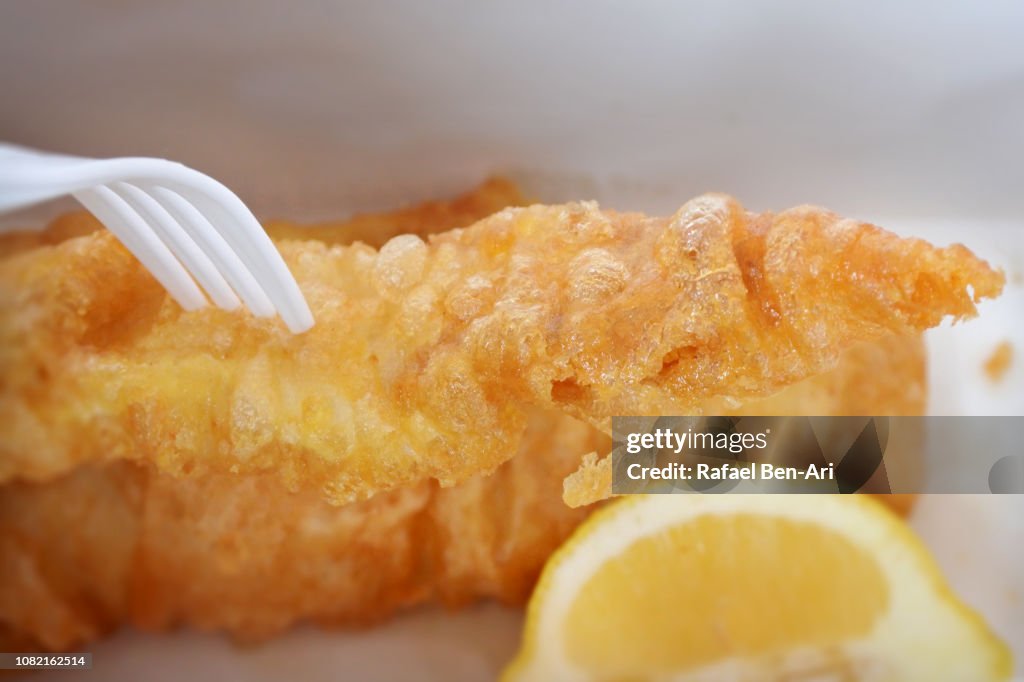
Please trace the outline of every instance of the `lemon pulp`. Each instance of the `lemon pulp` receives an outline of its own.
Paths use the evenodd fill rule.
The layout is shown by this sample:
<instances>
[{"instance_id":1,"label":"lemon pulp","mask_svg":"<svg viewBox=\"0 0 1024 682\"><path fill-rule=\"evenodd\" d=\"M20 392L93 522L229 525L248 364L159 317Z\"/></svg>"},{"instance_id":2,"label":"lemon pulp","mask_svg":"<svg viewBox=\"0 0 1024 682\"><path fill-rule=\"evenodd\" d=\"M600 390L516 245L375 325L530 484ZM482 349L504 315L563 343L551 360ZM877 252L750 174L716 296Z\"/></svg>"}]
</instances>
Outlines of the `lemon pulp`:
<instances>
[{"instance_id":1,"label":"lemon pulp","mask_svg":"<svg viewBox=\"0 0 1024 682\"><path fill-rule=\"evenodd\" d=\"M740 513L699 517L653 536L641 538L618 556L606 562L585 583L565 619L566 655L582 668L608 679L644 673L678 672L735 656L756 656L797 647L825 646L867 635L887 609L889 597L886 580L873 557L838 534L810 522ZM730 551L742 548L742 555Z\"/></svg>"}]
</instances>

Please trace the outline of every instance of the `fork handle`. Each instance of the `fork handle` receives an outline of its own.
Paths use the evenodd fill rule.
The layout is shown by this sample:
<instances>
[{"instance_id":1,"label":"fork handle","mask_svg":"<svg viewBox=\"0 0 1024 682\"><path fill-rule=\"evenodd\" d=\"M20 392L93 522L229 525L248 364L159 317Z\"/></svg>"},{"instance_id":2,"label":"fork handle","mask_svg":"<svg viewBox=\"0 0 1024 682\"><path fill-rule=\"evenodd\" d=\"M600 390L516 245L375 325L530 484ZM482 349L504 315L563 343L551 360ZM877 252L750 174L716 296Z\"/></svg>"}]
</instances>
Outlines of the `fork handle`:
<instances>
[{"instance_id":1,"label":"fork handle","mask_svg":"<svg viewBox=\"0 0 1024 682\"><path fill-rule=\"evenodd\" d=\"M42 152L0 142L0 213L21 209L116 180L132 170L133 158L102 160ZM170 161L158 160L174 166L182 165Z\"/></svg>"}]
</instances>

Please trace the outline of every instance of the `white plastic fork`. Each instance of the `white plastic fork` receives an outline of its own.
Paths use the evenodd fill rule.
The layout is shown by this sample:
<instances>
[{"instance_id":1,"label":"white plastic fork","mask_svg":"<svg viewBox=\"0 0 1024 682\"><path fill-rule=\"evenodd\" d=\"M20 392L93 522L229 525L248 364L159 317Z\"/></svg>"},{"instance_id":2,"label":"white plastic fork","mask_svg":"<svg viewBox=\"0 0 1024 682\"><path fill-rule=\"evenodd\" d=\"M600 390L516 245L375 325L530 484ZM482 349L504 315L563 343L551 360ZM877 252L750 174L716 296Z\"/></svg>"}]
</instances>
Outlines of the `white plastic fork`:
<instances>
[{"instance_id":1,"label":"white plastic fork","mask_svg":"<svg viewBox=\"0 0 1024 682\"><path fill-rule=\"evenodd\" d=\"M203 290L221 308L233 310L243 302L255 316L268 317L279 314L291 332L300 333L310 328L315 320L296 282L271 240L243 202L225 186L202 173L175 162L154 158L93 159L48 153L0 142L0 214L70 194L88 209L132 252L186 311L207 305Z\"/></svg>"}]
</instances>

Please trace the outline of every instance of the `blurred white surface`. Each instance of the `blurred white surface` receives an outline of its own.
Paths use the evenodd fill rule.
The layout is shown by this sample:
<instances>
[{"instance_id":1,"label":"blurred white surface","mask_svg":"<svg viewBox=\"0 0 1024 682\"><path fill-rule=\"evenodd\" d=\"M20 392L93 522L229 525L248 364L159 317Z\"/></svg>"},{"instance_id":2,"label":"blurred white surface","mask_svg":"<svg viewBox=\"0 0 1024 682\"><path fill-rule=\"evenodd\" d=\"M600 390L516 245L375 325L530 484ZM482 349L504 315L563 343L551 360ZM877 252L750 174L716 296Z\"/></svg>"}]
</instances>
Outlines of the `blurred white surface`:
<instances>
[{"instance_id":1,"label":"blurred white surface","mask_svg":"<svg viewBox=\"0 0 1024 682\"><path fill-rule=\"evenodd\" d=\"M1019 219L1024 139L1024 2L1000 0L979 3L758 1L678 2L673 0L520 2L276 0L79 0L33 0L0 6L0 139L85 156L146 155L172 157L226 182L258 213L294 216L381 205L463 187L490 170L540 171L634 185L665 207L707 189L728 191L756 209L817 202L849 215Z\"/></svg>"},{"instance_id":2,"label":"blurred white surface","mask_svg":"<svg viewBox=\"0 0 1024 682\"><path fill-rule=\"evenodd\" d=\"M480 605L453 614L431 609L404 615L385 626L357 632L337 633L302 627L257 647L239 647L220 637L189 632L157 636L125 631L88 648L93 654L93 670L32 673L25 682L60 682L72 674L76 679L163 682L227 682L231 681L276 682L299 680L306 682L335 682L342 679L363 682L395 682L399 680L442 680L446 682L474 682L493 679L515 652L522 620L521 612L492 605Z\"/></svg>"},{"instance_id":3,"label":"blurred white surface","mask_svg":"<svg viewBox=\"0 0 1024 682\"><path fill-rule=\"evenodd\" d=\"M316 218L464 189L490 171L512 172L542 199L596 198L616 207L666 212L705 189L727 191L758 211L809 202L943 243L960 240L1007 270L1011 282L1003 299L983 305L981 319L931 333L932 412L943 414L1024 414L1024 213L1020 204L1024 177L1024 3L1002 0L981 3L881 2L587 2L389 2L170 0L133 3L122 0L37 0L0 6L0 140L90 156L149 155L173 157L221 179L263 217ZM361 633L326 633L303 629L257 648L237 649L218 637L193 634L158 637L124 633L94 646L96 668L82 679L218 680L357 679L479 680L491 677L516 648L519 613L486 606L451 615L427 610ZM913 519L955 587L1016 650L1018 674L1024 669L1024 497L955 496L923 499ZM1017 360L1001 384L991 384L979 369L987 354L1004 338L1013 341ZM46 682L58 674L32 676Z\"/></svg>"}]
</instances>

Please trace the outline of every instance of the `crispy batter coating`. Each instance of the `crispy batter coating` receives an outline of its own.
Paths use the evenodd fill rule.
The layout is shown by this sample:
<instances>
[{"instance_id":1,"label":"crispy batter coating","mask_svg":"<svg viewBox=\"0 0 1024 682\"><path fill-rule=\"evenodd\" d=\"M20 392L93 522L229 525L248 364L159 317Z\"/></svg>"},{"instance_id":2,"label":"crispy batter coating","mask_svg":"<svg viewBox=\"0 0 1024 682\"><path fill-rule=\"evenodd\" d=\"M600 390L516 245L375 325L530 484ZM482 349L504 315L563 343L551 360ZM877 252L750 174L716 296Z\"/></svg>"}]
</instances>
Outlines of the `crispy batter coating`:
<instances>
[{"instance_id":1,"label":"crispy batter coating","mask_svg":"<svg viewBox=\"0 0 1024 682\"><path fill-rule=\"evenodd\" d=\"M751 215L729 197L706 194L666 219L600 211L594 203L506 210L466 228L422 239L404 234L375 249L285 241L280 245L318 320L303 336L290 335L278 322L215 309L183 313L111 236L101 233L18 255L0 263L0 433L0 481L18 475L38 481L89 461L142 459L171 474L276 473L290 491L314 486L337 505L434 478L445 486L495 469L517 450L531 408L555 408L604 428L612 414L693 413L715 400L749 401L831 368L841 353L856 343L914 331L975 312L974 301L999 293L1004 278L960 245L940 249L806 206L774 215Z\"/></svg>"},{"instance_id":2,"label":"crispy batter coating","mask_svg":"<svg viewBox=\"0 0 1024 682\"><path fill-rule=\"evenodd\" d=\"M123 621L127 609L130 568L140 528L140 512L145 489L141 468L128 461L104 466L85 466L46 484L9 483L0 490L0 647L7 651L62 650L78 642L89 641Z\"/></svg>"},{"instance_id":3,"label":"crispy batter coating","mask_svg":"<svg viewBox=\"0 0 1024 682\"><path fill-rule=\"evenodd\" d=\"M163 629L182 622L201 629L226 630L242 640L267 637L303 618L327 625L371 623L402 607L433 600L453 607L485 596L516 604L524 602L546 558L590 511L567 508L560 500L561 479L577 465L581 451L608 448L608 438L587 425L559 413L538 413L528 428L519 454L489 476L475 476L450 489L429 481L340 507L328 503L315 491L287 492L273 474L212 474L202 477L174 478L145 463L127 462L84 466L47 483L7 483L0 496L0 644L59 651L94 638L125 621L146 629Z\"/></svg>"},{"instance_id":4,"label":"crispy batter coating","mask_svg":"<svg viewBox=\"0 0 1024 682\"><path fill-rule=\"evenodd\" d=\"M819 415L828 416L919 415L925 412L927 396L927 372L924 342L920 336L897 336L893 335L871 343L858 344L844 353L835 368L791 385L772 395L738 404L732 401L711 401L704 406L705 414L740 415ZM597 451L584 456L579 469L564 480L563 499L570 507L579 507L609 498L612 494L612 463L609 455L599 459ZM915 498L912 494L878 495L881 501L902 514L909 512Z\"/></svg>"},{"instance_id":5,"label":"crispy batter coating","mask_svg":"<svg viewBox=\"0 0 1024 682\"><path fill-rule=\"evenodd\" d=\"M576 467L583 452L609 450L609 439L591 426L555 411L532 412L519 453L490 476L477 476L447 489L429 481L340 507L328 504L314 491L288 493L271 473L176 478L134 461L84 466L47 483L10 483L0 489L0 648L15 650L66 650L126 622L152 630L180 624L225 631L245 640L268 636L302 619L325 625L368 624L404 607L432 600L452 606L487 596L514 604L524 602L546 558L591 510L568 508L560 502L562 478ZM797 414L812 400L818 414L858 414L866 403L874 414L916 414L924 410L924 354L920 339L894 337L844 353L835 370L807 379L760 403L738 408L749 412Z\"/></svg>"},{"instance_id":6,"label":"crispy batter coating","mask_svg":"<svg viewBox=\"0 0 1024 682\"><path fill-rule=\"evenodd\" d=\"M489 476L479 475L448 489L428 481L338 508L323 501L314 491L290 495L274 477L263 474L244 477L244 484L215 475L198 482L160 475L147 498L133 592L133 620L143 626L161 628L181 620L201 628L225 629L244 637L263 637L284 628L300 617L331 625L372 622L403 606L434 600L453 607L484 596L515 604L524 603L545 560L590 511L568 509L560 500L561 479L577 465L581 450L608 446L607 438L565 415L540 416L535 428L528 428L520 453Z\"/></svg>"},{"instance_id":7,"label":"crispy batter coating","mask_svg":"<svg viewBox=\"0 0 1024 682\"><path fill-rule=\"evenodd\" d=\"M149 461L85 465L46 484L10 483L0 491L0 642L15 650L68 648L126 620L142 627L163 628L180 622L203 628L224 629L241 638L265 637L303 618L325 624L370 622L402 606L433 599L452 605L486 595L516 604L524 599L545 558L589 511L568 509L559 500L561 482L587 451L608 451L607 437L554 409L530 408L518 454L491 476L476 475L449 489L428 480L340 507L327 504L315 489L289 493L273 472L176 477L160 471ZM841 356L835 369L793 385L774 396L736 408L754 412L800 413L811 403L820 414L913 414L923 410L923 353L919 338L887 337L870 346L858 346Z\"/></svg>"}]
</instances>

